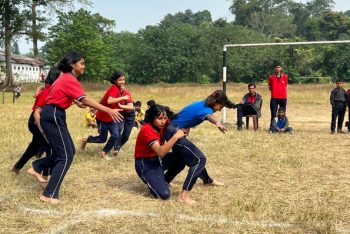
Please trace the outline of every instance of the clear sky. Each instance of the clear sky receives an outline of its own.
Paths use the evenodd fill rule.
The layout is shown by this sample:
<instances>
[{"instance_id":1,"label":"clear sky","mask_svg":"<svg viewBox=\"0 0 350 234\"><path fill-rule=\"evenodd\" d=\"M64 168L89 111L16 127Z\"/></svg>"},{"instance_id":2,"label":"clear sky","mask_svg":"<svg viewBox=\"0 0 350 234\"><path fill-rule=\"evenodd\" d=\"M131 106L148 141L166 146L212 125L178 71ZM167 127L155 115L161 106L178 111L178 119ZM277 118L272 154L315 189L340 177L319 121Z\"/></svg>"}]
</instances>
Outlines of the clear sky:
<instances>
[{"instance_id":1,"label":"clear sky","mask_svg":"<svg viewBox=\"0 0 350 234\"><path fill-rule=\"evenodd\" d=\"M219 18L224 18L232 22L234 18L229 9L231 2L230 0L92 0L93 4L91 7L87 6L82 7L94 13L98 13L106 18L115 20L116 24L116 32L125 31L136 32L140 29L144 28L148 25L157 25L168 13L173 14L179 12L183 12L189 8L193 13L204 10L209 10L211 13L213 21ZM335 11L345 11L350 10L350 0L335 0ZM20 40L19 43L21 53L27 53L32 46L24 41L26 40ZM82 6L76 5L74 9L78 9ZM300 0L300 2L306 2L309 0ZM39 44L40 47L43 44Z\"/></svg>"},{"instance_id":2,"label":"clear sky","mask_svg":"<svg viewBox=\"0 0 350 234\"><path fill-rule=\"evenodd\" d=\"M155 25L161 21L168 13L173 14L179 12L183 12L188 9L192 10L192 12L196 12L206 10L210 11L214 20L221 18L225 18L231 22L234 18L229 9L231 1L223 0L138 0L140 1L132 0L93 0L93 8L86 8L94 12L99 13L105 17L116 21L116 31L121 31L126 30L132 32L137 32L139 29L144 28L148 25Z\"/></svg>"}]
</instances>

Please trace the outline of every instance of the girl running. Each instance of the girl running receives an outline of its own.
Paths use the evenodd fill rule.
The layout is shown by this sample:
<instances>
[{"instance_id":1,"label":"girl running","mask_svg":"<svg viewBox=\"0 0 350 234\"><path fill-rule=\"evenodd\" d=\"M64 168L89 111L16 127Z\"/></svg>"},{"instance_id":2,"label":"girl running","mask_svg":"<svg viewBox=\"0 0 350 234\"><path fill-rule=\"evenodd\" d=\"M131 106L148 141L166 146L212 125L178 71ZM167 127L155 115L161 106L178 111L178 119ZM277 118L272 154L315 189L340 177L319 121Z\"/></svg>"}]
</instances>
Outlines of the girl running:
<instances>
[{"instance_id":1,"label":"girl running","mask_svg":"<svg viewBox=\"0 0 350 234\"><path fill-rule=\"evenodd\" d=\"M128 140L135 122L135 109L133 103L132 94L125 87L125 76L124 79L122 79L118 80L117 85L119 87L122 96L127 96L130 98L127 100L123 100L118 103L118 106L123 109L122 114L124 118L123 126L122 127L122 131L118 140L114 148L113 156L117 156L121 148Z\"/></svg>"},{"instance_id":2,"label":"girl running","mask_svg":"<svg viewBox=\"0 0 350 234\"><path fill-rule=\"evenodd\" d=\"M48 203L55 204L59 203L59 192L61 184L73 160L75 152L74 144L67 127L65 109L69 108L72 104L74 102L78 103L80 107L88 106L107 113L115 121L121 121L122 117L118 110L113 110L95 102L87 97L82 87L77 78L83 74L85 70L85 59L79 52L70 52L59 62L58 69L64 73L54 83L51 87L49 94L46 100L46 104L41 115L41 126L50 143L50 147L52 148L52 168L51 177L43 193L40 197L41 200ZM41 176L38 172L33 170L37 179ZM37 161L43 160L42 158Z\"/></svg>"},{"instance_id":3,"label":"girl running","mask_svg":"<svg viewBox=\"0 0 350 234\"><path fill-rule=\"evenodd\" d=\"M232 108L235 105L229 101L225 93L221 90L217 90L210 95L204 100L198 101L191 104L182 109L171 121L166 130L166 140L169 140L175 134L178 129L183 129L187 136L191 130L189 129L201 124L205 119L217 126L220 131L224 133L228 130L217 119L214 115L214 112L219 111L225 106ZM189 193L196 182L197 178L201 178L205 184L218 185L223 185L223 183L214 180L210 178L205 168L206 158L204 154L188 139L185 137L178 140L173 147L173 153L182 157L185 163L189 168L188 174L183 185L183 189L177 200L181 202L191 204L196 202L190 198Z\"/></svg>"},{"instance_id":4,"label":"girl running","mask_svg":"<svg viewBox=\"0 0 350 234\"><path fill-rule=\"evenodd\" d=\"M124 121L116 122L107 114L103 112L98 111L96 114L99 136L90 136L82 139L81 148L83 151L85 148L87 143L103 143L107 142L101 153L100 154L101 157L108 160L112 158L107 156L110 151L117 143L121 135L122 130L124 125ZM123 73L119 71L117 71L108 79L111 83L111 85L102 98L100 103L104 106L114 109L119 108L118 103L124 100L128 100L131 98L127 95L123 96L122 97L121 90L118 85L119 84L125 83L125 77ZM110 131L110 137L107 141L108 133ZM133 105L129 108L133 109ZM126 105L122 108L127 108Z\"/></svg>"},{"instance_id":5,"label":"girl running","mask_svg":"<svg viewBox=\"0 0 350 234\"><path fill-rule=\"evenodd\" d=\"M166 107L156 104L146 111L145 123L142 127L137 137L134 156L135 156L135 169L138 175L141 179L149 188L152 195L156 198L160 198L164 200L168 199L170 196L169 183L185 166L181 158L168 153L176 142L185 135L184 131L180 129L175 131L171 138L164 145L164 130L165 130L168 118L173 116L173 113ZM165 174L163 172L167 170Z\"/></svg>"}]
</instances>

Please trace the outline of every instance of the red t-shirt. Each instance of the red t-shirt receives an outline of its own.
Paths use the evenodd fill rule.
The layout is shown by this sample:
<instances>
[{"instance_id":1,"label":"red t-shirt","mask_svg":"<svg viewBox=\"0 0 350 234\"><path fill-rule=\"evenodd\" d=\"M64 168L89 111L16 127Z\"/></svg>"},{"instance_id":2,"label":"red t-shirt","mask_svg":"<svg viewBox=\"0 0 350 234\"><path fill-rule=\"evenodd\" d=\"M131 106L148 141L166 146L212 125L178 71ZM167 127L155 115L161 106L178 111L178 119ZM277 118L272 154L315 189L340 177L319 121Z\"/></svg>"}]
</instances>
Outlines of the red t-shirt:
<instances>
[{"instance_id":1,"label":"red t-shirt","mask_svg":"<svg viewBox=\"0 0 350 234\"><path fill-rule=\"evenodd\" d=\"M247 102L254 104L255 104L256 99L256 95L252 95L254 96L249 96L248 95Z\"/></svg>"},{"instance_id":2,"label":"red t-shirt","mask_svg":"<svg viewBox=\"0 0 350 234\"><path fill-rule=\"evenodd\" d=\"M70 73L65 73L59 77L52 85L50 89L49 93L46 99L46 104L53 104L63 109L65 109L69 108L72 104L74 100L80 100L86 96L85 92L82 87L79 81Z\"/></svg>"},{"instance_id":3,"label":"red t-shirt","mask_svg":"<svg viewBox=\"0 0 350 234\"><path fill-rule=\"evenodd\" d=\"M287 98L287 92L288 78L286 74L281 73L281 77L279 78L277 78L276 74L274 74L270 75L268 82L271 92L271 98Z\"/></svg>"},{"instance_id":4,"label":"red t-shirt","mask_svg":"<svg viewBox=\"0 0 350 234\"><path fill-rule=\"evenodd\" d=\"M137 137L135 147L134 157L137 158L142 158L157 157L157 155L153 150L151 147L156 141L158 141L160 145L164 144L164 140L163 140L159 131L154 128L151 124L147 123L143 125Z\"/></svg>"},{"instance_id":5,"label":"red t-shirt","mask_svg":"<svg viewBox=\"0 0 350 234\"><path fill-rule=\"evenodd\" d=\"M43 109L45 105L45 101L49 93L50 87L50 85L48 84L46 84L44 90L41 91L37 96L33 105L32 109L34 112L37 107L38 107L42 109Z\"/></svg>"},{"instance_id":6,"label":"red t-shirt","mask_svg":"<svg viewBox=\"0 0 350 234\"><path fill-rule=\"evenodd\" d=\"M117 109L118 107L117 103L112 104L108 104L107 101L109 97L117 98L122 96L121 95L119 87L113 84L112 84L106 92L102 98L102 99L100 103L101 104L112 109ZM112 122L113 120L110 116L110 115L106 113L101 111L97 111L96 116L96 118L104 122Z\"/></svg>"},{"instance_id":7,"label":"red t-shirt","mask_svg":"<svg viewBox=\"0 0 350 234\"><path fill-rule=\"evenodd\" d=\"M121 96L125 96L128 95L129 97L129 99L128 100L124 100L120 101L120 104L125 105L130 104L128 103L133 103L132 95L131 92L127 91L129 90L124 89L123 91L122 89ZM127 112L131 110L129 110L124 110L121 112Z\"/></svg>"}]
</instances>

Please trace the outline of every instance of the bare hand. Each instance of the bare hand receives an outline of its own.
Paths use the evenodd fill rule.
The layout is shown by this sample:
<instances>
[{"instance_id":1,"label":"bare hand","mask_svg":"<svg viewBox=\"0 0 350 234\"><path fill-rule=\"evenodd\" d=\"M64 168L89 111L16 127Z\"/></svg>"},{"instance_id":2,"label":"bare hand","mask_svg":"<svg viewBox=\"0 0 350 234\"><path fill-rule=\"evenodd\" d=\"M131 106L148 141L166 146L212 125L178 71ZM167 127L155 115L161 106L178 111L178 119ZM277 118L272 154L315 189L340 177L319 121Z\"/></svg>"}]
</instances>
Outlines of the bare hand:
<instances>
[{"instance_id":1,"label":"bare hand","mask_svg":"<svg viewBox=\"0 0 350 234\"><path fill-rule=\"evenodd\" d=\"M220 122L216 122L216 124L215 124L222 133L225 133L225 131L228 131L226 127L222 124Z\"/></svg>"},{"instance_id":2,"label":"bare hand","mask_svg":"<svg viewBox=\"0 0 350 234\"><path fill-rule=\"evenodd\" d=\"M87 106L81 102L76 100L74 100L74 102L78 107L82 108L86 108Z\"/></svg>"},{"instance_id":3,"label":"bare hand","mask_svg":"<svg viewBox=\"0 0 350 234\"><path fill-rule=\"evenodd\" d=\"M177 138L178 139L182 138L182 137L186 136L186 135L183 129L179 129L175 134L175 135Z\"/></svg>"},{"instance_id":4,"label":"bare hand","mask_svg":"<svg viewBox=\"0 0 350 234\"><path fill-rule=\"evenodd\" d=\"M185 128L187 129L182 129L184 132L186 136L188 136L190 132L190 128Z\"/></svg>"},{"instance_id":5,"label":"bare hand","mask_svg":"<svg viewBox=\"0 0 350 234\"><path fill-rule=\"evenodd\" d=\"M129 95L127 95L123 96L123 98L124 100L128 100L130 98Z\"/></svg>"},{"instance_id":6,"label":"bare hand","mask_svg":"<svg viewBox=\"0 0 350 234\"><path fill-rule=\"evenodd\" d=\"M110 115L114 122L120 122L122 121L124 117L123 116L123 115L119 112L123 110L121 109L109 109L111 110L107 113Z\"/></svg>"}]
</instances>

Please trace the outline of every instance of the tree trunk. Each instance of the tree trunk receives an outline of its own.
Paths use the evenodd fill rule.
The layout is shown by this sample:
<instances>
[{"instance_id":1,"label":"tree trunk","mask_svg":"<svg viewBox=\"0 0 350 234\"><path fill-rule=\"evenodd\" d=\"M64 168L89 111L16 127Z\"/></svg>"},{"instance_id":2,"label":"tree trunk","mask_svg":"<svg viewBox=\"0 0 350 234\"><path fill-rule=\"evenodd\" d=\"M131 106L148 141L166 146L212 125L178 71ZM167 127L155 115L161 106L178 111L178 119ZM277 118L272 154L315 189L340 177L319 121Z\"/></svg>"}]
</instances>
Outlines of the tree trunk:
<instances>
[{"instance_id":1,"label":"tree trunk","mask_svg":"<svg viewBox=\"0 0 350 234\"><path fill-rule=\"evenodd\" d=\"M37 29L37 22L36 5L36 1L33 0L32 3L32 32L33 46L33 50L34 58L38 59L39 55L38 48Z\"/></svg>"},{"instance_id":2,"label":"tree trunk","mask_svg":"<svg viewBox=\"0 0 350 234\"><path fill-rule=\"evenodd\" d=\"M5 86L7 86L12 85L13 81L12 67L11 64L11 37L12 37L10 29L10 17L6 12L10 7L9 1L5 1L4 9L5 11L5 19L4 26L5 36L4 40L5 44L5 53L6 67L5 65L6 73Z\"/></svg>"},{"instance_id":3,"label":"tree trunk","mask_svg":"<svg viewBox=\"0 0 350 234\"><path fill-rule=\"evenodd\" d=\"M9 34L10 34L6 28L5 29L5 56L6 64L5 68L6 70L6 74L5 85L8 86L12 85L13 81L13 76L11 62L11 38Z\"/></svg>"}]
</instances>

